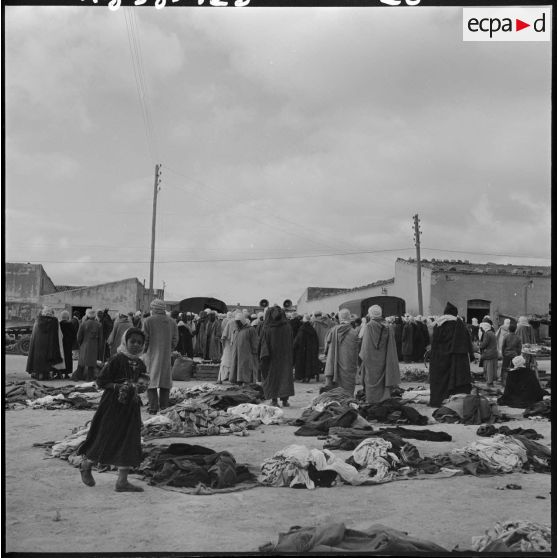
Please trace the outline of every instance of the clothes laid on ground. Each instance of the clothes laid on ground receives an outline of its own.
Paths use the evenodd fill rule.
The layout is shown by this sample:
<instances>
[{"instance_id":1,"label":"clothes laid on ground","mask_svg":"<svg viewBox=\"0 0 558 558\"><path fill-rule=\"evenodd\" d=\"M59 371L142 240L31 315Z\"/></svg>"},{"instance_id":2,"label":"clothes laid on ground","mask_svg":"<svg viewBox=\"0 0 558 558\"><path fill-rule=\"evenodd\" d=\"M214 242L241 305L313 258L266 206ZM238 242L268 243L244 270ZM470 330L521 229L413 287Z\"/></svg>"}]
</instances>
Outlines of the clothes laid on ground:
<instances>
[{"instance_id":1,"label":"clothes laid on ground","mask_svg":"<svg viewBox=\"0 0 558 558\"><path fill-rule=\"evenodd\" d=\"M433 412L432 416L439 422L473 424L479 424L495 422L501 418L500 413L496 404L489 401L486 397L475 394L463 395L465 394L458 394L451 397L445 402L443 406Z\"/></svg>"},{"instance_id":2,"label":"clothes laid on ground","mask_svg":"<svg viewBox=\"0 0 558 558\"><path fill-rule=\"evenodd\" d=\"M427 369L423 368L415 368L411 369L401 369L401 382L415 382L428 381L428 376L429 374Z\"/></svg>"},{"instance_id":3,"label":"clothes laid on ground","mask_svg":"<svg viewBox=\"0 0 558 558\"><path fill-rule=\"evenodd\" d=\"M195 487L199 485L212 488L219 489L230 487L247 480L253 480L253 476L245 465L238 465L232 454L227 451L218 452L202 446L178 443L166 446L156 445L145 446L143 450L143 461L133 472L144 475L150 485L182 487Z\"/></svg>"},{"instance_id":4,"label":"clothes laid on ground","mask_svg":"<svg viewBox=\"0 0 558 558\"><path fill-rule=\"evenodd\" d=\"M504 393L498 400L498 404L516 408L526 408L542 400L545 395L550 394L541 387L536 374L534 370L523 367L508 371Z\"/></svg>"},{"instance_id":5,"label":"clothes laid on ground","mask_svg":"<svg viewBox=\"0 0 558 558\"><path fill-rule=\"evenodd\" d=\"M108 361L101 371L97 380L99 387L104 389L100 404L93 418L86 439L78 449L78 455L83 455L94 463L106 463L119 467L130 467L138 465L141 461L141 440L140 433L142 425L140 411L141 402L136 385L140 378L144 378L147 385L147 371L142 360L138 358L132 358L123 353L119 353Z\"/></svg>"},{"instance_id":6,"label":"clothes laid on ground","mask_svg":"<svg viewBox=\"0 0 558 558\"><path fill-rule=\"evenodd\" d=\"M334 427L329 429L328 436L324 444L324 448L331 449L352 450L358 446L364 439L372 437L380 437L389 440L393 445L398 436L401 440L399 445L403 445L403 438L423 440L437 442L451 441L452 437L448 433L441 431L433 431L426 429L408 429L400 427L388 428L384 428L372 431L364 429Z\"/></svg>"},{"instance_id":7,"label":"clothes laid on ground","mask_svg":"<svg viewBox=\"0 0 558 558\"><path fill-rule=\"evenodd\" d=\"M360 414L369 421L376 420L380 422L389 423L405 424L424 425L428 423L428 418L420 413L400 399L388 399L379 403L371 404L360 404Z\"/></svg>"},{"instance_id":8,"label":"clothes laid on ground","mask_svg":"<svg viewBox=\"0 0 558 558\"><path fill-rule=\"evenodd\" d=\"M331 427L341 427L372 428L367 421L360 416L357 410L343 405L331 404L322 411L314 411L310 409L303 410L302 416L291 423L300 427L294 434L298 436L318 436L326 434Z\"/></svg>"},{"instance_id":9,"label":"clothes laid on ground","mask_svg":"<svg viewBox=\"0 0 558 558\"><path fill-rule=\"evenodd\" d=\"M528 439L535 440L543 438L543 435L539 434L533 429L525 429L521 428L511 429L507 426L502 426L497 428L493 425L482 425L477 429L476 434L479 436L487 437L492 436L495 434L504 434L510 436L521 435Z\"/></svg>"},{"instance_id":10,"label":"clothes laid on ground","mask_svg":"<svg viewBox=\"0 0 558 558\"><path fill-rule=\"evenodd\" d=\"M513 436L524 446L527 452L528 463L530 469L536 472L547 473L552 473L552 454L551 449L543 444L537 442L523 434L514 434Z\"/></svg>"},{"instance_id":11,"label":"clothes laid on ground","mask_svg":"<svg viewBox=\"0 0 558 558\"><path fill-rule=\"evenodd\" d=\"M418 387L416 388L411 388L401 393L401 398L408 403L415 403L428 404L430 399L430 390L425 388Z\"/></svg>"},{"instance_id":12,"label":"clothes laid on ground","mask_svg":"<svg viewBox=\"0 0 558 558\"><path fill-rule=\"evenodd\" d=\"M489 530L483 536L476 536L472 538L472 549L476 552L500 552L504 553L517 552L525 553L542 552L552 552L552 529L548 526L535 523L523 520L513 520L495 524L493 528Z\"/></svg>"},{"instance_id":13,"label":"clothes laid on ground","mask_svg":"<svg viewBox=\"0 0 558 558\"><path fill-rule=\"evenodd\" d=\"M523 416L527 418L540 417L546 418L551 421L553 417L551 401L549 400L544 400L534 404L530 406L524 411Z\"/></svg>"},{"instance_id":14,"label":"clothes laid on ground","mask_svg":"<svg viewBox=\"0 0 558 558\"><path fill-rule=\"evenodd\" d=\"M354 403L355 409L358 405L357 400L342 387L337 387L326 391L315 397L310 404L309 408L320 412L332 404L338 404L346 406L350 406Z\"/></svg>"},{"instance_id":15,"label":"clothes laid on ground","mask_svg":"<svg viewBox=\"0 0 558 558\"><path fill-rule=\"evenodd\" d=\"M102 393L94 382L78 385L70 385L57 387L44 385L34 380L28 381L11 383L6 386L4 405L5 409L28 406L33 408L52 409L63 409L67 408L78 409L96 409L101 399Z\"/></svg>"},{"instance_id":16,"label":"clothes laid on ground","mask_svg":"<svg viewBox=\"0 0 558 558\"><path fill-rule=\"evenodd\" d=\"M257 384L249 384L242 386L232 386L225 388L215 389L199 396L195 399L206 404L215 409L223 410L244 403L251 403L255 404L264 399L263 388Z\"/></svg>"},{"instance_id":17,"label":"clothes laid on ground","mask_svg":"<svg viewBox=\"0 0 558 558\"><path fill-rule=\"evenodd\" d=\"M344 523L325 523L316 526L308 527L293 527L286 533L280 533L277 544L269 543L260 547L258 551L268 553L324 553L331 552L343 554L354 552L373 554L388 554L399 555L417 553L423 553L427 555L431 553L447 552L446 549L434 543L409 536L406 532L401 531L379 524L375 524L364 530L358 530L348 529Z\"/></svg>"},{"instance_id":18,"label":"clothes laid on ground","mask_svg":"<svg viewBox=\"0 0 558 558\"><path fill-rule=\"evenodd\" d=\"M259 404L244 403L227 409L227 413L244 418L247 422L258 421L266 425L273 424L281 424L283 421L283 410L277 407Z\"/></svg>"},{"instance_id":19,"label":"clothes laid on ground","mask_svg":"<svg viewBox=\"0 0 558 558\"><path fill-rule=\"evenodd\" d=\"M211 383L204 383L194 387L181 387L173 386L170 391L169 396L169 403L173 405L187 399L195 398L201 395L214 391L219 391L223 389L222 386Z\"/></svg>"}]
</instances>

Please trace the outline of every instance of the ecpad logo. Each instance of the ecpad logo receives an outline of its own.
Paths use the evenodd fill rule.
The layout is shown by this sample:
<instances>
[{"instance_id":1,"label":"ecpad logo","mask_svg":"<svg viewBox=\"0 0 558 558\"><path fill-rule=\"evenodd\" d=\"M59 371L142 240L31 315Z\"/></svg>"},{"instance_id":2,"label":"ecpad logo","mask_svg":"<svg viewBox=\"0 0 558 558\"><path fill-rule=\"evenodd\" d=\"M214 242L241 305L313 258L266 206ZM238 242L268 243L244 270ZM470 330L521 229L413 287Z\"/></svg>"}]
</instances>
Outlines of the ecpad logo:
<instances>
[{"instance_id":1,"label":"ecpad logo","mask_svg":"<svg viewBox=\"0 0 558 558\"><path fill-rule=\"evenodd\" d=\"M512 7L508 8L463 8L463 41L550 41L551 31L551 8L541 8L525 7L519 8Z\"/></svg>"}]
</instances>

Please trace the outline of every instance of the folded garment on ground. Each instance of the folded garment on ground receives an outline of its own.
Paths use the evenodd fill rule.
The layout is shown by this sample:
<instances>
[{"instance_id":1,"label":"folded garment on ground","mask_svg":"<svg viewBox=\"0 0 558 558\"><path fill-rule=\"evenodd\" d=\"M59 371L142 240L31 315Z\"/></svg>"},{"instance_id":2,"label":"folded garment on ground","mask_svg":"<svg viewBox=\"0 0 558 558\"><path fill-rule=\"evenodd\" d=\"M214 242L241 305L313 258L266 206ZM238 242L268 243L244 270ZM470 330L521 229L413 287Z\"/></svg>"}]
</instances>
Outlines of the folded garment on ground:
<instances>
[{"instance_id":1,"label":"folded garment on ground","mask_svg":"<svg viewBox=\"0 0 558 558\"><path fill-rule=\"evenodd\" d=\"M264 424L281 424L283 421L283 417L284 413L282 409L272 406L262 404L244 403L227 409L227 413L244 418L248 421L259 421Z\"/></svg>"},{"instance_id":2,"label":"folded garment on ground","mask_svg":"<svg viewBox=\"0 0 558 558\"><path fill-rule=\"evenodd\" d=\"M269 543L260 547L258 551L269 553L324 553L331 552L344 554L352 552L357 552L371 554L389 554L398 555L420 553L427 555L431 553L447 552L446 549L434 543L412 537L405 532L390 528L379 524L375 524L364 530L354 530L346 528L345 523L325 523L316 526L308 527L293 527L286 533L280 533L277 544Z\"/></svg>"},{"instance_id":3,"label":"folded garment on ground","mask_svg":"<svg viewBox=\"0 0 558 558\"><path fill-rule=\"evenodd\" d=\"M481 395L473 394L456 394L445 401L443 406L433 412L432 416L439 422L471 424L478 424L496 422L505 418L500 413L497 405Z\"/></svg>"},{"instance_id":4,"label":"folded garment on ground","mask_svg":"<svg viewBox=\"0 0 558 558\"><path fill-rule=\"evenodd\" d=\"M500 552L504 553L517 552L525 553L540 552L552 552L552 532L549 526L535 523L523 520L515 520L496 523L494 527L481 536L476 536L472 538L472 549L476 552Z\"/></svg>"},{"instance_id":5,"label":"folded garment on ground","mask_svg":"<svg viewBox=\"0 0 558 558\"><path fill-rule=\"evenodd\" d=\"M476 434L479 436L488 437L497 434L504 434L510 436L520 435L532 440L542 439L544 436L533 429L525 429L521 428L511 429L505 425L498 428L491 424L483 424L477 429Z\"/></svg>"},{"instance_id":6,"label":"folded garment on ground","mask_svg":"<svg viewBox=\"0 0 558 558\"><path fill-rule=\"evenodd\" d=\"M359 411L362 416L370 421L374 420L385 423L424 425L428 423L428 418L410 406L404 401L400 399L395 399L391 398L376 404L368 404L364 403L360 405Z\"/></svg>"},{"instance_id":7,"label":"folded garment on ground","mask_svg":"<svg viewBox=\"0 0 558 558\"><path fill-rule=\"evenodd\" d=\"M525 409L523 416L527 418L538 417L542 417L552 421L552 409L551 400L545 399L534 404Z\"/></svg>"},{"instance_id":8,"label":"folded garment on ground","mask_svg":"<svg viewBox=\"0 0 558 558\"><path fill-rule=\"evenodd\" d=\"M166 446L154 445L148 445L143 448L143 460L140 466L133 471L144 476L151 485L182 487L194 487L203 486L218 489L231 487L240 482L253 479L253 476L245 465L238 465L232 454L226 451L217 452L206 447L181 443Z\"/></svg>"},{"instance_id":9,"label":"folded garment on ground","mask_svg":"<svg viewBox=\"0 0 558 558\"><path fill-rule=\"evenodd\" d=\"M308 409L319 411L320 412L322 411L331 405L351 406L358 406L356 399L344 389L341 387L335 387L337 388L330 389L314 398Z\"/></svg>"}]
</instances>

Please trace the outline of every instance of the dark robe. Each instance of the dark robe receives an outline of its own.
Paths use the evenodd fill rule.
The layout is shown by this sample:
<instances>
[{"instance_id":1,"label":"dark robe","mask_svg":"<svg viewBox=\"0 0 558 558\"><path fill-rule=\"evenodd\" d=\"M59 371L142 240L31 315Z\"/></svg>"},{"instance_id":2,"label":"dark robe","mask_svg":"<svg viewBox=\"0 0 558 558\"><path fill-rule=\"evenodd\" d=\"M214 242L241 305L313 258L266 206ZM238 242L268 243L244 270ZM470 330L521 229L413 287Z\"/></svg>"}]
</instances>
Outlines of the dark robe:
<instances>
[{"instance_id":1,"label":"dark robe","mask_svg":"<svg viewBox=\"0 0 558 558\"><path fill-rule=\"evenodd\" d=\"M327 377L331 377L333 384L347 391L352 398L354 392L358 367L359 341L357 332L352 328L351 324L343 323L330 329L326 341L328 348L324 374Z\"/></svg>"},{"instance_id":2,"label":"dark robe","mask_svg":"<svg viewBox=\"0 0 558 558\"><path fill-rule=\"evenodd\" d=\"M526 408L542 400L545 395L549 393L542 389L539 382L535 371L531 369L523 367L521 368L510 370L507 375L506 383L504 393L497 401L499 405L502 405L517 408Z\"/></svg>"},{"instance_id":3,"label":"dark robe","mask_svg":"<svg viewBox=\"0 0 558 558\"><path fill-rule=\"evenodd\" d=\"M60 328L62 332L62 338L65 368L65 374L70 376L73 372L73 368L72 351L75 344L77 344L77 334L73 322L65 319L60 322Z\"/></svg>"},{"instance_id":4,"label":"dark robe","mask_svg":"<svg viewBox=\"0 0 558 558\"><path fill-rule=\"evenodd\" d=\"M57 317L39 315L34 325L30 341L29 351L27 360L26 371L38 379L50 379L50 372L55 365L63 362L63 355L60 350L59 329L59 323Z\"/></svg>"},{"instance_id":5,"label":"dark robe","mask_svg":"<svg viewBox=\"0 0 558 558\"><path fill-rule=\"evenodd\" d=\"M200 318L197 324L195 333L196 339L195 351L198 356L205 358L206 347L207 321L207 317L204 315L199 317Z\"/></svg>"},{"instance_id":6,"label":"dark robe","mask_svg":"<svg viewBox=\"0 0 558 558\"><path fill-rule=\"evenodd\" d=\"M413 358L413 347L414 331L415 327L413 323L409 321L404 323L402 333L402 348L401 348L403 359L407 362L411 362Z\"/></svg>"},{"instance_id":7,"label":"dark robe","mask_svg":"<svg viewBox=\"0 0 558 558\"><path fill-rule=\"evenodd\" d=\"M396 318L393 327L396 346L399 361L403 361L402 348L402 344L403 324L400 318Z\"/></svg>"},{"instance_id":8,"label":"dark robe","mask_svg":"<svg viewBox=\"0 0 558 558\"><path fill-rule=\"evenodd\" d=\"M513 332L510 332L505 338L502 344L502 370L506 370L511 366L513 358L521 355L522 345L520 338Z\"/></svg>"},{"instance_id":9,"label":"dark robe","mask_svg":"<svg viewBox=\"0 0 558 558\"><path fill-rule=\"evenodd\" d=\"M71 320L72 325L74 330L74 343L72 347L73 350L78 350L79 346L77 342L77 334L81 323L78 317L77 316L73 316Z\"/></svg>"},{"instance_id":10,"label":"dark robe","mask_svg":"<svg viewBox=\"0 0 558 558\"><path fill-rule=\"evenodd\" d=\"M302 319L300 316L296 316L290 320L289 321L290 327L291 325L293 335L293 339L295 338L302 323Z\"/></svg>"},{"instance_id":11,"label":"dark robe","mask_svg":"<svg viewBox=\"0 0 558 558\"><path fill-rule=\"evenodd\" d=\"M309 322L303 322L299 328L293 343L295 375L295 380L308 380L314 377L319 377L320 369L320 362L318 358L319 352L319 341L318 336L315 330Z\"/></svg>"},{"instance_id":12,"label":"dark robe","mask_svg":"<svg viewBox=\"0 0 558 558\"><path fill-rule=\"evenodd\" d=\"M249 383L256 382L258 377L258 355L259 339L257 334L255 328L247 324L242 324L242 326L234 332L232 341L231 354L231 362L229 380L231 382L240 382Z\"/></svg>"},{"instance_id":13,"label":"dark robe","mask_svg":"<svg viewBox=\"0 0 558 558\"><path fill-rule=\"evenodd\" d=\"M221 347L221 336L222 334L220 321L211 319L206 322L205 333L205 337L204 354L203 352L204 359L214 361L220 361L222 352Z\"/></svg>"},{"instance_id":14,"label":"dark robe","mask_svg":"<svg viewBox=\"0 0 558 558\"><path fill-rule=\"evenodd\" d=\"M80 352L78 364L85 367L92 367L96 366L98 360L103 360L104 353L102 327L101 323L95 319L90 318L85 320L78 331L77 339L80 347Z\"/></svg>"},{"instance_id":15,"label":"dark robe","mask_svg":"<svg viewBox=\"0 0 558 558\"><path fill-rule=\"evenodd\" d=\"M292 332L284 312L280 307L272 307L267 312L259 347L259 355L261 371L263 382L264 395L266 399L284 399L294 395L293 368L293 345Z\"/></svg>"},{"instance_id":16,"label":"dark robe","mask_svg":"<svg viewBox=\"0 0 558 558\"><path fill-rule=\"evenodd\" d=\"M469 333L464 323L459 319L450 319L437 324L434 328L432 341L429 371L430 391L430 406L440 407L444 399L451 395L459 393L470 394L472 379L470 369L470 361L474 356L473 349Z\"/></svg>"},{"instance_id":17,"label":"dark robe","mask_svg":"<svg viewBox=\"0 0 558 558\"><path fill-rule=\"evenodd\" d=\"M329 319L324 316L317 316L312 323L312 325L316 332L318 336L319 344L319 349L320 353L323 353L325 349L325 339L328 332L332 325Z\"/></svg>"},{"instance_id":18,"label":"dark robe","mask_svg":"<svg viewBox=\"0 0 558 558\"><path fill-rule=\"evenodd\" d=\"M85 441L81 444L77 451L78 455L84 455L93 462L122 467L131 467L138 466L142 460L141 437L140 433L142 424L140 412L141 401L138 394L133 394L125 404L118 401L118 393L114 388L105 386L111 384L136 383L141 375L147 383L148 379L145 364L139 359L131 359L123 353L119 353L111 358L101 371L97 379L97 383L100 388L106 388L102 396L99 406L92 420L90 428Z\"/></svg>"},{"instance_id":19,"label":"dark robe","mask_svg":"<svg viewBox=\"0 0 558 558\"><path fill-rule=\"evenodd\" d=\"M180 322L177 324L178 332L178 344L176 349L181 355L185 355L193 359L194 355L193 348L193 338L191 329L184 322Z\"/></svg>"},{"instance_id":20,"label":"dark robe","mask_svg":"<svg viewBox=\"0 0 558 558\"><path fill-rule=\"evenodd\" d=\"M426 347L429 343L429 336L427 328L425 324L419 321L414 322L413 341L413 345L412 360L415 362L421 362L424 360L424 356L426 349Z\"/></svg>"}]
</instances>

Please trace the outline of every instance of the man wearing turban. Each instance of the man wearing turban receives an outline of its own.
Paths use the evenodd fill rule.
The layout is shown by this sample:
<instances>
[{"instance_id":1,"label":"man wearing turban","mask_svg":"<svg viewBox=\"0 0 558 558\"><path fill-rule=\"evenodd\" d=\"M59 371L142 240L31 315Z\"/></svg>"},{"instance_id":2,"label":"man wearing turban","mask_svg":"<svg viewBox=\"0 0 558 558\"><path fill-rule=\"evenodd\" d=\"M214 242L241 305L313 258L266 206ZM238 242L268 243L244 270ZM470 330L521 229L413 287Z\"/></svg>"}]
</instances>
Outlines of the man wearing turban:
<instances>
[{"instance_id":1,"label":"man wearing turban","mask_svg":"<svg viewBox=\"0 0 558 558\"><path fill-rule=\"evenodd\" d=\"M430 407L440 407L444 399L454 394L460 393L469 394L471 390L471 382L470 361L474 360L474 354L471 339L466 326L462 320L457 317L458 309L452 304L448 302L444 310L444 314L437 319L433 331L429 371L430 393Z\"/></svg>"},{"instance_id":2,"label":"man wearing turban","mask_svg":"<svg viewBox=\"0 0 558 558\"><path fill-rule=\"evenodd\" d=\"M370 404L377 403L391 398L391 389L399 385L400 381L400 373L394 331L382 317L382 311L381 306L375 305L369 308L368 315L370 319L364 327L362 338L362 343L359 356L362 362L362 375L366 398L366 402Z\"/></svg>"}]
</instances>

